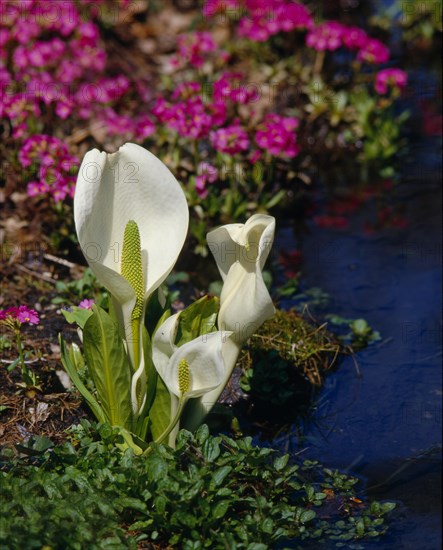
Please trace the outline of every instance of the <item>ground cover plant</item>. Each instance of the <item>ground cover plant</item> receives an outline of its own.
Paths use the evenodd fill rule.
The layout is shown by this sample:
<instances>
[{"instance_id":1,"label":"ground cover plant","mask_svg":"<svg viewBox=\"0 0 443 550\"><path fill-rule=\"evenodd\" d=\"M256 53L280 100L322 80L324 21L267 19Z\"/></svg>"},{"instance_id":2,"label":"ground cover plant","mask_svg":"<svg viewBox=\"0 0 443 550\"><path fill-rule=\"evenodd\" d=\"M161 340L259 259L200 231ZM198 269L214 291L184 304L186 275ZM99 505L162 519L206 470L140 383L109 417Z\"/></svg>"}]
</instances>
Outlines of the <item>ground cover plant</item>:
<instances>
[{"instance_id":1,"label":"ground cover plant","mask_svg":"<svg viewBox=\"0 0 443 550\"><path fill-rule=\"evenodd\" d=\"M232 439L226 436L212 437L203 425L194 436L189 432L179 432L176 451L162 445L156 446L148 457L136 457L129 448L123 455L115 446L120 434L108 425L96 426L83 422L70 435L70 442L55 448L48 439L38 439L20 447L21 457L14 456L10 451L4 451L1 457L2 470L0 480L5 501L0 534L0 547L11 549L41 547L76 549L87 545L91 548L232 548L256 550L275 547L277 543L293 548L303 547L304 541L314 540L319 546L328 539L342 545L349 541L357 541L352 548L359 548L358 540L380 536L385 531L385 515L393 509L393 503L364 503L357 495L358 480L325 468L312 461L289 462L289 455L280 455L269 449L252 446L251 438ZM75 529L65 528L73 522L77 525Z\"/></svg>"}]
</instances>

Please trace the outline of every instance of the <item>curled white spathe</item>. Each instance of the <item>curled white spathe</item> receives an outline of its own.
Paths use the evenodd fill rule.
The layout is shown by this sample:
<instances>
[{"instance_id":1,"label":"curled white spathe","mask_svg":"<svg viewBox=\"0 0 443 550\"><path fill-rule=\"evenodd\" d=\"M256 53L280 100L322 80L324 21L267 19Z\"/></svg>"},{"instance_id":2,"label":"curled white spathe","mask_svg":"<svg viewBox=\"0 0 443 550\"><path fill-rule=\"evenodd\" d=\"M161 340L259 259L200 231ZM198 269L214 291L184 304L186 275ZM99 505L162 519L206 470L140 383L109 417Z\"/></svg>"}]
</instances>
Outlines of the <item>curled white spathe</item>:
<instances>
[{"instance_id":1,"label":"curled white spathe","mask_svg":"<svg viewBox=\"0 0 443 550\"><path fill-rule=\"evenodd\" d=\"M208 245L215 259L224 283L220 300L220 310L218 318L218 329L231 331L235 332L235 341L240 345L250 337L264 321L274 315L275 309L261 273L273 243L275 228L275 220L272 216L261 214L255 214L244 224L229 224L210 232L207 236Z\"/></svg>"},{"instance_id":2,"label":"curled white spathe","mask_svg":"<svg viewBox=\"0 0 443 550\"><path fill-rule=\"evenodd\" d=\"M244 224L229 224L211 231L207 236L208 245L215 259L223 281L223 285L220 300L220 309L217 322L220 331L230 331L233 335L222 345L222 353L225 365L225 377L221 384L206 394L204 398L192 404L192 409L187 416L185 427L191 430L195 429L217 401L233 371L242 345L265 321L274 315L275 309L263 279L262 271L274 240L275 220L271 215L255 214Z\"/></svg>"}]
</instances>

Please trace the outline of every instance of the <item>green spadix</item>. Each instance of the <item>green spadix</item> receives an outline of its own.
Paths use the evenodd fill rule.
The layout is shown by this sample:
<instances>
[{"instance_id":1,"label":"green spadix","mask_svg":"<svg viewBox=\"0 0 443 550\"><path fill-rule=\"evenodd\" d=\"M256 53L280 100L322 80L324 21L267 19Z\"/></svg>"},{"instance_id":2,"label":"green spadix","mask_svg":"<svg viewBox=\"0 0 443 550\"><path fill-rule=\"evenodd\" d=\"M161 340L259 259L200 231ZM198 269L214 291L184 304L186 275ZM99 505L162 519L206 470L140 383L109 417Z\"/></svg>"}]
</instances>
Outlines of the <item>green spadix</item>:
<instances>
[{"instance_id":1,"label":"green spadix","mask_svg":"<svg viewBox=\"0 0 443 550\"><path fill-rule=\"evenodd\" d=\"M124 232L121 265L121 275L131 284L136 296L136 300L134 308L132 312L132 320L139 320L143 312L144 290L144 283L140 236L138 225L134 220L130 220L126 225Z\"/></svg>"}]
</instances>

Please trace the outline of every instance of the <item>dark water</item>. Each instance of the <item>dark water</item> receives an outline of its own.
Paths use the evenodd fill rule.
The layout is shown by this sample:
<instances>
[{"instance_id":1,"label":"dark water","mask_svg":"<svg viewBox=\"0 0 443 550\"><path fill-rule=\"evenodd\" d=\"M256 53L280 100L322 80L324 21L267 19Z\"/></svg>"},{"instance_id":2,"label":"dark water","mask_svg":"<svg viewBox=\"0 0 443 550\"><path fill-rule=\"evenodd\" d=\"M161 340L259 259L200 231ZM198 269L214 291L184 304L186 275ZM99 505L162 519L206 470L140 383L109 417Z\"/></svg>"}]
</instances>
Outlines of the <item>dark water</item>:
<instances>
[{"instance_id":1,"label":"dark water","mask_svg":"<svg viewBox=\"0 0 443 550\"><path fill-rule=\"evenodd\" d=\"M381 332L382 342L369 347L358 354L360 378L352 360L348 357L337 372L329 376L319 398L313 418L307 429L307 439L301 443L296 436L283 437L272 444L295 451L301 447L308 447L303 456L317 459L327 465L363 477L369 496L383 500L395 500L399 503L389 535L376 542L365 543L364 548L437 550L441 548L441 432L442 428L441 319L441 178L440 138L421 137L413 143L399 188L398 201L405 205L408 227L399 229L383 229L369 236L362 229L362 221L370 214L371 204L356 213L347 231L321 228L310 225L310 233L298 242L291 228L281 229L277 235L276 250L300 248L303 255L303 279L306 287L318 286L334 298L327 310L348 318L365 318L370 325Z\"/></svg>"}]
</instances>

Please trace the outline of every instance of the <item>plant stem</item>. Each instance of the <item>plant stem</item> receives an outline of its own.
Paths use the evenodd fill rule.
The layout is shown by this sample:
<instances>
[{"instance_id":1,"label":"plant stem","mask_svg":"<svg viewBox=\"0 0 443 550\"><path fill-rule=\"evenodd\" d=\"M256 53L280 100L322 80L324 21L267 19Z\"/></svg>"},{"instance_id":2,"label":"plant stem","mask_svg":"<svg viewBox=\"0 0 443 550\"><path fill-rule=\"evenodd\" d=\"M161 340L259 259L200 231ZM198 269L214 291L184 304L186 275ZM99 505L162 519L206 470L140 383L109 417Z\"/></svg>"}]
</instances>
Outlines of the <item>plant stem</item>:
<instances>
[{"instance_id":1,"label":"plant stem","mask_svg":"<svg viewBox=\"0 0 443 550\"><path fill-rule=\"evenodd\" d=\"M20 334L20 330L16 328L15 331L16 340L17 348L19 355L20 362L21 366L21 370L22 378L26 383L26 385L28 385L28 381L33 378L32 377L25 363L22 343Z\"/></svg>"},{"instance_id":2,"label":"plant stem","mask_svg":"<svg viewBox=\"0 0 443 550\"><path fill-rule=\"evenodd\" d=\"M179 420L187 400L183 399L184 396L180 397L176 413L175 414L169 425L166 429L154 442L159 444L163 443L175 427Z\"/></svg>"}]
</instances>

